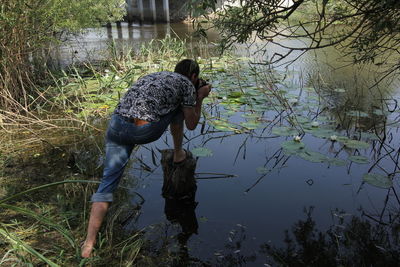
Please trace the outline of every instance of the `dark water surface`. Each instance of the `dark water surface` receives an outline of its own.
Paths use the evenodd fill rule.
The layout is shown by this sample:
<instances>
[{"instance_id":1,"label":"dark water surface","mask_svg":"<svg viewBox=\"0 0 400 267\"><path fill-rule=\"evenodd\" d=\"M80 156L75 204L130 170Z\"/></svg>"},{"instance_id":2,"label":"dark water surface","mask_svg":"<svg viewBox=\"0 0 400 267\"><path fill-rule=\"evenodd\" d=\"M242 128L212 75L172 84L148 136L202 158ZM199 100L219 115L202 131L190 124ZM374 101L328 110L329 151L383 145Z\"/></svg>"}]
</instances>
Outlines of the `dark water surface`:
<instances>
[{"instance_id":1,"label":"dark water surface","mask_svg":"<svg viewBox=\"0 0 400 267\"><path fill-rule=\"evenodd\" d=\"M369 171L385 174L399 171L398 161L399 135L398 130L399 108L393 99L398 99L400 84L398 80L381 82L380 90L369 90L383 69L372 66L355 66L348 63L352 60L343 58L333 48L321 51L308 53L288 67L291 76L287 79L289 87L294 88L291 94L298 95L301 89L313 87L344 89L342 93L321 92L327 97L321 102L331 104L321 116L328 117L339 133L355 138L360 136L360 130L371 133L376 132L382 141L384 133L375 127L392 122L396 123L386 127L386 139L382 142L368 138L361 138L371 145L367 148L355 149L344 148L343 144L306 134L302 140L308 148L333 158L346 160L346 166L335 166L327 162L316 163L305 160L295 155L286 155L282 152L281 143L294 137L277 136L271 132L271 127L234 135L230 132L217 132L207 125L205 134L200 135L200 126L196 131L185 133L191 141L186 141L184 147L189 150L198 147L206 147L212 151L212 157L199 157L196 170L197 177L204 178L230 173L236 177L214 179L198 179L195 214L198 222L198 234L193 234L188 241L188 252L194 265L197 260L217 265L232 266L261 266L276 263L261 250L263 243L278 247L285 247L285 230L291 231L296 223L307 218L305 210L314 207L311 215L318 230L323 232L338 225L339 218L350 220L353 215L374 223L378 221L389 223L398 212L399 203L396 194L399 188L398 174L394 175L392 189L379 188L363 182L363 175ZM132 166L127 170L128 176L140 180L133 190L145 197L145 203L141 206L139 220L128 223L126 229L142 229L154 243L154 250L167 247L172 255L179 253L177 234L181 231L179 225L169 222L164 212L165 199L161 196L163 177L158 151L155 161L151 150L172 148L172 140L167 132L160 140L140 148L133 157ZM174 31L180 36L190 33L190 25L174 24L169 29L167 25L149 25L117 28L89 30L77 43L73 39L60 49L60 58L63 65L75 60L87 58L83 51L89 51L90 57L101 57L100 49L105 49L110 38L135 47L145 41L164 37L166 33ZM359 154L368 158L369 164L360 164L348 161L348 156ZM236 122L243 120L241 116L244 112L242 108L229 120ZM352 117L348 114L352 110L365 111L367 116ZM318 114L304 110L301 113L312 121ZM273 121L275 112L267 111L262 118ZM246 46L239 46L237 53L248 56ZM220 106L212 110L207 106L206 111L215 112L224 109ZM281 51L276 47L270 47L269 54ZM311 97L318 103L316 92L308 92ZM384 114L371 112L376 109L385 110ZM211 41L216 39L217 33L212 33ZM145 171L143 163L151 168ZM132 204L136 199L132 193ZM194 215L190 211L186 217ZM305 101L310 98L300 98Z\"/></svg>"}]
</instances>

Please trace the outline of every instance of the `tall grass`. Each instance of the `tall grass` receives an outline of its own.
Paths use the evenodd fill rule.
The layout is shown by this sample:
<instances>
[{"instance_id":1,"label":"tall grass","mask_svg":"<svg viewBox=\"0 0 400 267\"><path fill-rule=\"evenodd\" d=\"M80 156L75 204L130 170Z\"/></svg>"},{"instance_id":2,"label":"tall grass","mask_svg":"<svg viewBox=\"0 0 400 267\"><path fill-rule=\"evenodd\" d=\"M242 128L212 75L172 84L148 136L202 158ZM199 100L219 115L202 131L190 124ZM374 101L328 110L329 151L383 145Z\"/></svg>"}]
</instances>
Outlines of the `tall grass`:
<instances>
[{"instance_id":1,"label":"tall grass","mask_svg":"<svg viewBox=\"0 0 400 267\"><path fill-rule=\"evenodd\" d=\"M0 1L0 26L2 34L0 36L0 107L20 111L20 106L14 104L17 102L27 109L36 96L43 92L39 89L43 79L48 75L47 63L50 45L59 40L58 36L65 31L77 31L83 28L96 25L111 18L118 19L122 17L125 10L119 6L125 1L119 0L99 0L77 1L73 2L64 0L15 0L11 1Z\"/></svg>"},{"instance_id":2,"label":"tall grass","mask_svg":"<svg viewBox=\"0 0 400 267\"><path fill-rule=\"evenodd\" d=\"M66 211L57 209L49 202L45 204L39 202L34 205L22 202L14 202L18 199L27 197L31 198L35 193L39 193L43 190L53 188L60 185L73 184L77 185L97 182L89 180L65 180L32 188L5 198L0 200L0 207L3 215L0 224L0 235L4 239L0 244L0 251L4 251L4 256L0 261L0 265L14 262L18 265L26 264L34 266L42 262L50 266L76 266L79 264L85 264L89 262L117 263L121 266L131 266L135 260L139 253L143 243L138 232L126 237L115 239L115 243L108 235L106 238L100 238L101 257L97 256L89 260L80 259L80 242L83 238L85 231L86 212L82 211L81 215L78 215L79 221L75 226L71 227ZM68 190L75 190L76 202L82 201L83 192L80 186L75 187L73 186ZM111 217L115 222L122 212L115 212ZM45 240L49 238L54 242L49 246ZM108 225L110 232L114 232L110 225ZM13 220L6 222L9 217L14 218Z\"/></svg>"},{"instance_id":3,"label":"tall grass","mask_svg":"<svg viewBox=\"0 0 400 267\"><path fill-rule=\"evenodd\" d=\"M21 103L10 97L9 101L22 113L4 108L0 109L0 157L12 157L20 151L29 151L30 155L37 153L44 147L49 147L58 151L81 137L101 133L104 128L100 118L108 116L126 89L141 76L151 72L173 69L174 65L181 59L196 56L183 40L168 36L164 39L143 44L137 52L132 50L121 54L115 51L107 61L95 65L87 63L70 67L58 74L48 72L52 84L29 101ZM0 260L0 264L33 265L46 264L50 266L73 266L89 264L112 264L122 266L131 266L139 256L143 242L139 233L134 233L128 238L119 236L114 230L126 210L116 210L111 214L107 230L99 239L99 250L95 252L96 256L89 260L80 260L80 241L83 240L86 227L88 208L86 204L90 190L82 188L82 184L93 183L89 180L74 180L78 177L72 180L60 181L35 187L19 193L0 199L0 208L2 216L0 228L0 234L4 240L0 245L0 250L4 256ZM33 201L31 204L27 199L31 200L40 197L40 192L59 187L62 184L65 188L56 204L53 199ZM77 215L71 219L71 210L57 211L69 195L68 203L79 206ZM53 247L48 248L48 235L53 241ZM118 49L112 44L110 49ZM65 178L70 174L66 171Z\"/></svg>"}]
</instances>

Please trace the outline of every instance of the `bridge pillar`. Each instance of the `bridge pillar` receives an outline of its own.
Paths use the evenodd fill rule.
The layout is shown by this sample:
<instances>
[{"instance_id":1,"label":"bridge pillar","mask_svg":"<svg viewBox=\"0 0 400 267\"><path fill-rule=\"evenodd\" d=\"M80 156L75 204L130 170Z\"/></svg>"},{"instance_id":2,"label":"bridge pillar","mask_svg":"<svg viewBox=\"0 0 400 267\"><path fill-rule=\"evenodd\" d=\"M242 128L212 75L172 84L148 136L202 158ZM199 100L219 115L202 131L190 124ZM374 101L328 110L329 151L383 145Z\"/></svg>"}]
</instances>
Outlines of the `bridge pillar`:
<instances>
[{"instance_id":1,"label":"bridge pillar","mask_svg":"<svg viewBox=\"0 0 400 267\"><path fill-rule=\"evenodd\" d=\"M170 22L169 4L169 0L163 0L163 6L165 17L166 22Z\"/></svg>"},{"instance_id":2,"label":"bridge pillar","mask_svg":"<svg viewBox=\"0 0 400 267\"><path fill-rule=\"evenodd\" d=\"M144 20L144 11L143 4L143 0L137 0L138 8L139 10L140 22L143 22Z\"/></svg>"},{"instance_id":3,"label":"bridge pillar","mask_svg":"<svg viewBox=\"0 0 400 267\"><path fill-rule=\"evenodd\" d=\"M150 10L152 14L154 24L156 21L156 5L155 0L150 0Z\"/></svg>"}]
</instances>

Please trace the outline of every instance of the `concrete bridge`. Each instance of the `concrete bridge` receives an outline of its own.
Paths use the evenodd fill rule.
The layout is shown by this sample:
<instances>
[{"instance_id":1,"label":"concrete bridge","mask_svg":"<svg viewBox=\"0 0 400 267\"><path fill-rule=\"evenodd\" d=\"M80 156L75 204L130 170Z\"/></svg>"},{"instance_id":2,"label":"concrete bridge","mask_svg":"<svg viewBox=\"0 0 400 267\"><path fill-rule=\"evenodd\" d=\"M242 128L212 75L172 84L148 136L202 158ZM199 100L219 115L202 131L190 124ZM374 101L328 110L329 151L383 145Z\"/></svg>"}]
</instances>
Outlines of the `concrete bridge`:
<instances>
[{"instance_id":1,"label":"concrete bridge","mask_svg":"<svg viewBox=\"0 0 400 267\"><path fill-rule=\"evenodd\" d=\"M126 0L126 5L127 13L126 20L129 22L139 21L142 22L146 21L159 22L167 22L180 20L179 14L184 12L178 12L185 7L183 6L186 4L187 0L130 0ZM181 18L185 16L182 13ZM171 12L171 8L172 10L172 15ZM181 6L179 9L179 5Z\"/></svg>"},{"instance_id":2,"label":"concrete bridge","mask_svg":"<svg viewBox=\"0 0 400 267\"><path fill-rule=\"evenodd\" d=\"M181 21L187 18L189 13L187 9L187 3L191 0L126 0L126 5L127 13L126 20L129 22L133 22L137 21L144 22L160 22ZM221 7L223 2L235 2L239 0L217 0L217 6Z\"/></svg>"},{"instance_id":3,"label":"concrete bridge","mask_svg":"<svg viewBox=\"0 0 400 267\"><path fill-rule=\"evenodd\" d=\"M126 20L129 22L139 21L140 22L148 21L155 22L160 22L181 21L185 19L188 15L188 11L186 5L189 0L126 0L126 5L127 13ZM234 6L240 6L240 0L218 0L216 5L218 8L222 8L227 5ZM293 4L293 0L281 0L279 5L284 6L288 6Z\"/></svg>"}]
</instances>

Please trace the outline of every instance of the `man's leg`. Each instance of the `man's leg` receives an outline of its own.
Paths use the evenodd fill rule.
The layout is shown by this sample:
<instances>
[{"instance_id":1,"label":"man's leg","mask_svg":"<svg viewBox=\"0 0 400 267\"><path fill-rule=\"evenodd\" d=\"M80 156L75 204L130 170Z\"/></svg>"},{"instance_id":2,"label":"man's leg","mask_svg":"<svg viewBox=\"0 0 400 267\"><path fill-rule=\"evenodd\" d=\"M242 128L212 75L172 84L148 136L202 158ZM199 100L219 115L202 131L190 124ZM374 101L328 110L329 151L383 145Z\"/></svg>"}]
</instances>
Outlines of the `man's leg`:
<instances>
[{"instance_id":1,"label":"man's leg","mask_svg":"<svg viewBox=\"0 0 400 267\"><path fill-rule=\"evenodd\" d=\"M184 124L183 123L183 116L182 112L178 112L178 113L173 119L170 124L171 136L172 134L174 145L174 156L173 160L176 164L176 162L181 162L186 159L186 152L182 149L183 137Z\"/></svg>"},{"instance_id":2,"label":"man's leg","mask_svg":"<svg viewBox=\"0 0 400 267\"><path fill-rule=\"evenodd\" d=\"M91 255L94 245L96 241L97 234L100 228L109 206L109 202L94 202L92 205L89 222L88 226L87 235L86 239L81 249L81 255L83 258L87 258L91 257Z\"/></svg>"},{"instance_id":3,"label":"man's leg","mask_svg":"<svg viewBox=\"0 0 400 267\"><path fill-rule=\"evenodd\" d=\"M93 202L91 210L86 239L82 247L81 256L85 258L91 257L91 253L96 242L97 234L101 226L110 204L113 200L113 193L117 187L134 146L132 145L123 145L107 140L106 149L106 156L104 165L103 178L96 193L92 197L91 201Z\"/></svg>"}]
</instances>

